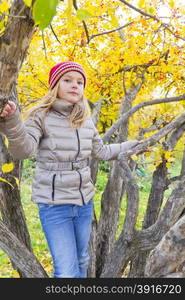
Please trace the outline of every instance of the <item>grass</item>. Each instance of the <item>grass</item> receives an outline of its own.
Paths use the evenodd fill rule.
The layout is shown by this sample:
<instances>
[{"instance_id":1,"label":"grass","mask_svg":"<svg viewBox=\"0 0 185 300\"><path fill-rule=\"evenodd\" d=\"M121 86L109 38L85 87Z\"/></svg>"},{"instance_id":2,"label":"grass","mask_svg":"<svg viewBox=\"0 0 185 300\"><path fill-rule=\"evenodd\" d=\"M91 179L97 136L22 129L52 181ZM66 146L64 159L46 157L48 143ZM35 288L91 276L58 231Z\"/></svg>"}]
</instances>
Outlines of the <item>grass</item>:
<instances>
[{"instance_id":1,"label":"grass","mask_svg":"<svg viewBox=\"0 0 185 300\"><path fill-rule=\"evenodd\" d=\"M28 159L24 161L24 165L22 181L21 188L21 195L22 203L31 240L34 253L44 268L47 272L49 276L52 276L52 262L50 254L47 245L41 226L38 215L38 210L37 206L31 200L31 188L33 171L35 166L35 162ZM137 182L139 186L140 199L139 208L139 212L136 226L138 230L142 227L142 223L146 208L149 192L150 192L151 174L148 170L144 170L144 172L139 172L137 175ZM94 202L95 212L98 220L99 219L101 207L101 197L107 181L108 167L108 162L102 162L100 168L98 172L98 178L96 186L96 194L94 198ZM0 278L14 278L19 277L18 273L12 268L11 263L7 255L0 249ZM124 198L122 202L120 216L120 222L118 230L118 234L119 234L123 225L125 215L126 207L126 198ZM178 162L173 165L173 167L171 170L170 176L176 176L179 172L179 166ZM165 192L165 198L167 198L171 191L171 189Z\"/></svg>"}]
</instances>

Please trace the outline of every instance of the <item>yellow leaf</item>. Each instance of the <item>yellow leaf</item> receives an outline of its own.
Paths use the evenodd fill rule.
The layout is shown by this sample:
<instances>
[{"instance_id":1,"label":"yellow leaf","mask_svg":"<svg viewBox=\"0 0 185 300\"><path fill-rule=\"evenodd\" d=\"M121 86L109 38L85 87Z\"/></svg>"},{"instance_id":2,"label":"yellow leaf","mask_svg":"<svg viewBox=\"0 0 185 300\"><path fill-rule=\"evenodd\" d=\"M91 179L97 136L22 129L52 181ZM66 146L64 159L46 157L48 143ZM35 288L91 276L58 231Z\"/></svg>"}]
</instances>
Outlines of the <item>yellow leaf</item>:
<instances>
[{"instance_id":1,"label":"yellow leaf","mask_svg":"<svg viewBox=\"0 0 185 300\"><path fill-rule=\"evenodd\" d=\"M171 164L170 166L170 163L167 163L166 166L168 168L170 168Z\"/></svg>"},{"instance_id":2,"label":"yellow leaf","mask_svg":"<svg viewBox=\"0 0 185 300\"><path fill-rule=\"evenodd\" d=\"M68 0L68 6L66 10L67 17L68 21L68 26L69 32L71 30L73 26L72 17L72 11L73 5L72 0Z\"/></svg>"},{"instance_id":3,"label":"yellow leaf","mask_svg":"<svg viewBox=\"0 0 185 300\"><path fill-rule=\"evenodd\" d=\"M5 164L2 166L2 170L4 174L5 173L11 172L14 168L14 163L10 163L9 164Z\"/></svg>"},{"instance_id":4,"label":"yellow leaf","mask_svg":"<svg viewBox=\"0 0 185 300\"><path fill-rule=\"evenodd\" d=\"M14 187L10 182L5 179L1 177L0 176L0 181L1 181L8 183L13 189Z\"/></svg>"},{"instance_id":5,"label":"yellow leaf","mask_svg":"<svg viewBox=\"0 0 185 300\"><path fill-rule=\"evenodd\" d=\"M145 5L145 0L139 0L138 5L139 8L143 8Z\"/></svg>"},{"instance_id":6,"label":"yellow leaf","mask_svg":"<svg viewBox=\"0 0 185 300\"><path fill-rule=\"evenodd\" d=\"M8 148L9 142L6 136L4 138L4 143L7 148Z\"/></svg>"},{"instance_id":7,"label":"yellow leaf","mask_svg":"<svg viewBox=\"0 0 185 300\"><path fill-rule=\"evenodd\" d=\"M168 162L174 162L175 160L175 158L174 157L170 157L168 160Z\"/></svg>"},{"instance_id":8,"label":"yellow leaf","mask_svg":"<svg viewBox=\"0 0 185 300\"><path fill-rule=\"evenodd\" d=\"M152 172L155 171L156 168L155 165L151 165L149 167L148 165L148 169Z\"/></svg>"},{"instance_id":9,"label":"yellow leaf","mask_svg":"<svg viewBox=\"0 0 185 300\"><path fill-rule=\"evenodd\" d=\"M23 0L28 7L31 7L32 1L33 0Z\"/></svg>"},{"instance_id":10,"label":"yellow leaf","mask_svg":"<svg viewBox=\"0 0 185 300\"><path fill-rule=\"evenodd\" d=\"M6 1L1 1L0 6L0 12L2 13L6 11L7 11L10 6L10 4Z\"/></svg>"},{"instance_id":11,"label":"yellow leaf","mask_svg":"<svg viewBox=\"0 0 185 300\"><path fill-rule=\"evenodd\" d=\"M131 156L131 158L135 161L139 160L138 159L138 156L134 154L134 155Z\"/></svg>"},{"instance_id":12,"label":"yellow leaf","mask_svg":"<svg viewBox=\"0 0 185 300\"><path fill-rule=\"evenodd\" d=\"M169 5L173 8L175 4L174 0L170 0Z\"/></svg>"},{"instance_id":13,"label":"yellow leaf","mask_svg":"<svg viewBox=\"0 0 185 300\"><path fill-rule=\"evenodd\" d=\"M13 177L15 180L18 187L19 188L20 187L20 183L18 178L14 176Z\"/></svg>"},{"instance_id":14,"label":"yellow leaf","mask_svg":"<svg viewBox=\"0 0 185 300\"><path fill-rule=\"evenodd\" d=\"M165 152L165 158L168 160L171 156L171 152Z\"/></svg>"}]
</instances>

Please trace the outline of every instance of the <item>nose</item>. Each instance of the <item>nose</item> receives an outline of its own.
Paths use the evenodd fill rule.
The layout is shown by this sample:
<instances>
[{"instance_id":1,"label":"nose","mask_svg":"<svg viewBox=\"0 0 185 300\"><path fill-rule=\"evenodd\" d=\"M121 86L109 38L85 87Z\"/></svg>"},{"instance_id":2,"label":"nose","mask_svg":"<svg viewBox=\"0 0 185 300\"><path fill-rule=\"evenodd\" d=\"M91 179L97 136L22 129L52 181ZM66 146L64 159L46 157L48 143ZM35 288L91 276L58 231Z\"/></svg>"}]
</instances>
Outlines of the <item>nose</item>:
<instances>
[{"instance_id":1,"label":"nose","mask_svg":"<svg viewBox=\"0 0 185 300\"><path fill-rule=\"evenodd\" d=\"M75 88L75 90L78 86L76 81L73 81L72 84L72 88Z\"/></svg>"}]
</instances>

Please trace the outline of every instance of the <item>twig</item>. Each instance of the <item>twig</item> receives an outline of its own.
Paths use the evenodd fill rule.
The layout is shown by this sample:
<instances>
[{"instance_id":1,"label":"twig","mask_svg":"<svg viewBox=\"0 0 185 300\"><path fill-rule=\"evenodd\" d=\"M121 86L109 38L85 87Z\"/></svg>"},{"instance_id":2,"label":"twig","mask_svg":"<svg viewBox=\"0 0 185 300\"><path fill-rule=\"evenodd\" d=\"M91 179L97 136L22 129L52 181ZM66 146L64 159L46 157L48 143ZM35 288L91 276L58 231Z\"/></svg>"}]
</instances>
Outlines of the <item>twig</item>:
<instances>
[{"instance_id":1,"label":"twig","mask_svg":"<svg viewBox=\"0 0 185 300\"><path fill-rule=\"evenodd\" d=\"M84 20L82 21L84 28L87 39L87 43L91 42L90 41L88 29L86 24ZM73 0L73 5L76 11L77 9L78 11L78 7L77 2L76 0Z\"/></svg>"},{"instance_id":2,"label":"twig","mask_svg":"<svg viewBox=\"0 0 185 300\"><path fill-rule=\"evenodd\" d=\"M128 2L124 0L120 0L120 2L124 3L126 5L139 13L145 16L153 19L157 21L158 21L160 20L156 17L148 13L144 12L140 9L134 6Z\"/></svg>"},{"instance_id":3,"label":"twig","mask_svg":"<svg viewBox=\"0 0 185 300\"><path fill-rule=\"evenodd\" d=\"M52 25L50 23L50 27L51 29L53 34L58 42L61 44L60 39L59 41L58 37L55 32Z\"/></svg>"},{"instance_id":4,"label":"twig","mask_svg":"<svg viewBox=\"0 0 185 300\"><path fill-rule=\"evenodd\" d=\"M42 38L44 50L45 54L45 58L47 59L46 45L45 42L44 37L44 33L42 29Z\"/></svg>"},{"instance_id":5,"label":"twig","mask_svg":"<svg viewBox=\"0 0 185 300\"><path fill-rule=\"evenodd\" d=\"M15 18L21 18L25 19L28 17L26 16L14 15L2 13L0 13L2 18L2 16L5 16Z\"/></svg>"},{"instance_id":6,"label":"twig","mask_svg":"<svg viewBox=\"0 0 185 300\"><path fill-rule=\"evenodd\" d=\"M95 34L91 36L90 36L89 40L90 40L98 36L99 36L115 32L116 31L118 31L134 23L135 22L128 22L130 23L126 23L126 24L122 26L109 31L106 31L101 33Z\"/></svg>"}]
</instances>

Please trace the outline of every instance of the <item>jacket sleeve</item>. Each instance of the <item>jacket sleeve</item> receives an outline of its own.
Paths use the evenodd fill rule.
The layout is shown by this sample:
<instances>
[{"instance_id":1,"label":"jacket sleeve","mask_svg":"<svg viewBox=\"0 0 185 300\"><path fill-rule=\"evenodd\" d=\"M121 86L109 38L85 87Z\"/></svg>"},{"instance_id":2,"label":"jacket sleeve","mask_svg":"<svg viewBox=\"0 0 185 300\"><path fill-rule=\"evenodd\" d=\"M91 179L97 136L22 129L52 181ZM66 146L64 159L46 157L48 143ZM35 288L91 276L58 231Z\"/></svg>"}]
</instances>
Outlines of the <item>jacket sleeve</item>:
<instances>
[{"instance_id":1,"label":"jacket sleeve","mask_svg":"<svg viewBox=\"0 0 185 300\"><path fill-rule=\"evenodd\" d=\"M116 159L120 152L124 152L130 149L139 143L138 142L137 140L136 140L113 144L104 145L102 138L100 136L98 131L94 125L94 136L92 142L92 154L91 152L92 157L101 160L112 160Z\"/></svg>"},{"instance_id":2,"label":"jacket sleeve","mask_svg":"<svg viewBox=\"0 0 185 300\"><path fill-rule=\"evenodd\" d=\"M16 159L23 159L31 157L35 155L37 151L40 140L43 134L43 131L41 125L41 120L38 113L33 116L28 117L23 123L20 113L17 108L14 114L8 117L2 118L0 122L0 130L7 138L9 142L8 146L8 150L12 156Z\"/></svg>"}]
</instances>

